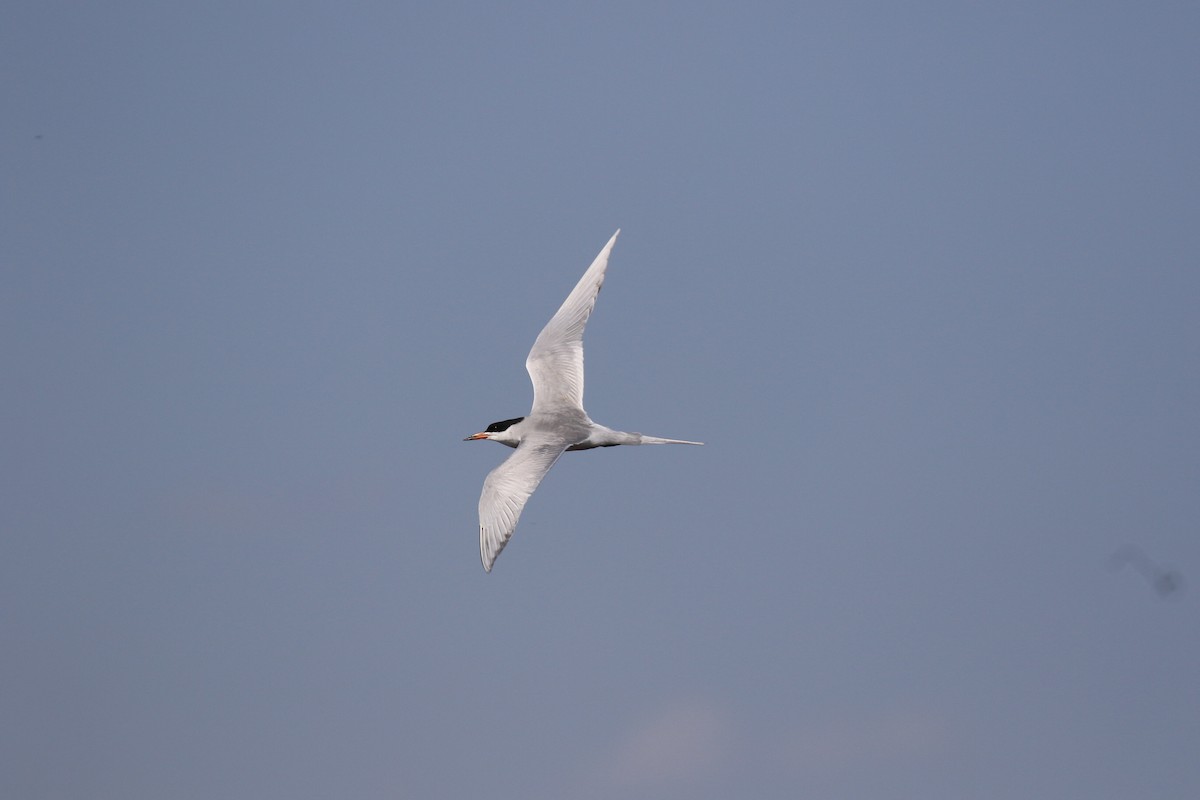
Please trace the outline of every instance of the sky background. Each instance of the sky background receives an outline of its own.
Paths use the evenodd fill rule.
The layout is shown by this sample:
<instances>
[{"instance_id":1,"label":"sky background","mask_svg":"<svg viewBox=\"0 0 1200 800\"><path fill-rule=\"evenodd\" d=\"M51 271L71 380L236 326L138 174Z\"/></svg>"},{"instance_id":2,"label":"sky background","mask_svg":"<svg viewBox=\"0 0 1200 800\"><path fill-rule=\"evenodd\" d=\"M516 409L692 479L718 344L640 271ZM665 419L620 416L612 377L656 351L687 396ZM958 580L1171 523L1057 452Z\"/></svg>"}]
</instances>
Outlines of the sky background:
<instances>
[{"instance_id":1,"label":"sky background","mask_svg":"<svg viewBox=\"0 0 1200 800\"><path fill-rule=\"evenodd\" d=\"M1200 794L1200 5L1168 2L507 3L36 3L5 7L0 44L0 796L25 799L392 798L940 798L1189 799ZM705 448L621 448L564 455L535 495L492 575L479 565L476 506L483 477L511 451L462 437L529 409L526 350L615 228L623 228L587 336L587 411L614 428L708 442ZM1149 561L1112 569L1109 557L1130 544ZM1153 568L1183 577L1175 592L1156 591Z\"/></svg>"}]
</instances>

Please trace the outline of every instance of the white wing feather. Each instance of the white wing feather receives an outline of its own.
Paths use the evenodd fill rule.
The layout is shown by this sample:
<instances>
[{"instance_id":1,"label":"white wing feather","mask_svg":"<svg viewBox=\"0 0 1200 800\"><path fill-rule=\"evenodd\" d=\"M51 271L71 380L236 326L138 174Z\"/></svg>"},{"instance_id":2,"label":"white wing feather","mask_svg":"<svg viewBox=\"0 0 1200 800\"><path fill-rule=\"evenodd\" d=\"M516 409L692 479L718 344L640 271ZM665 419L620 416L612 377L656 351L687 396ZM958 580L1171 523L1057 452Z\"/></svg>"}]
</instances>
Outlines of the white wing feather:
<instances>
[{"instance_id":1,"label":"white wing feather","mask_svg":"<svg viewBox=\"0 0 1200 800\"><path fill-rule=\"evenodd\" d=\"M565 450L566 444L558 440L526 438L509 458L489 473L484 482L479 504L480 532L480 553L485 571L490 571L496 559L511 537L527 501L558 458Z\"/></svg>"},{"instance_id":2,"label":"white wing feather","mask_svg":"<svg viewBox=\"0 0 1200 800\"><path fill-rule=\"evenodd\" d=\"M582 336L604 279L609 255L619 233L619 228L604 247L556 313L539 334L527 358L526 365L534 387L534 398L531 415L566 405L583 409L584 374Z\"/></svg>"}]
</instances>

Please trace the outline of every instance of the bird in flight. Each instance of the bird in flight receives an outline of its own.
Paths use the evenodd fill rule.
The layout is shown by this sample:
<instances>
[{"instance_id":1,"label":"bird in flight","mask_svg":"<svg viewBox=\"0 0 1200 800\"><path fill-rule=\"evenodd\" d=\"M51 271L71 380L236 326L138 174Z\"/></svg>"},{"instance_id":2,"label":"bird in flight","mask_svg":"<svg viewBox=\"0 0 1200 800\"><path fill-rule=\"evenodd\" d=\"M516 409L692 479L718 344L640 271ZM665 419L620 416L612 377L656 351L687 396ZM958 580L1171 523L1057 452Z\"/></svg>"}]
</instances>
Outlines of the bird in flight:
<instances>
[{"instance_id":1,"label":"bird in flight","mask_svg":"<svg viewBox=\"0 0 1200 800\"><path fill-rule=\"evenodd\" d=\"M514 453L486 476L479 503L480 552L484 570L490 572L499 554L511 538L526 502L563 452L621 445L668 444L700 445L704 443L656 437L614 430L593 422L583 408L584 373L582 335L605 277L609 256L620 230L616 231L537 338L525 361L535 392L529 415L497 422L463 440L492 440L516 449Z\"/></svg>"}]
</instances>

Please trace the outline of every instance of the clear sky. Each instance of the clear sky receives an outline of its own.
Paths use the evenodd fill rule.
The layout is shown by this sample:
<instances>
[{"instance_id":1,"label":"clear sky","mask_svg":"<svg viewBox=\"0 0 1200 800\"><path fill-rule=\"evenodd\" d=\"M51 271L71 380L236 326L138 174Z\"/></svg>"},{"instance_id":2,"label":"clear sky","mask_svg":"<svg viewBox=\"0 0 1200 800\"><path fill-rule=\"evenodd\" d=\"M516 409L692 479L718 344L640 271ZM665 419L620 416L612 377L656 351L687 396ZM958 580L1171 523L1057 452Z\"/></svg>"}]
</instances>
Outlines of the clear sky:
<instances>
[{"instance_id":1,"label":"clear sky","mask_svg":"<svg viewBox=\"0 0 1200 800\"><path fill-rule=\"evenodd\" d=\"M1200 784L1200 5L1168 2L856 3L36 3L9 4L0 36L0 797L146 800L477 797L534 799L731 798L1192 800ZM705 448L618 448L565 455L536 493L492 575L479 565L475 508L483 476L511 451L462 437L529 409L528 346L615 228L623 228L587 337L587 410L610 427L708 442ZM1114 570L1109 558L1130 544L1139 556Z\"/></svg>"}]
</instances>

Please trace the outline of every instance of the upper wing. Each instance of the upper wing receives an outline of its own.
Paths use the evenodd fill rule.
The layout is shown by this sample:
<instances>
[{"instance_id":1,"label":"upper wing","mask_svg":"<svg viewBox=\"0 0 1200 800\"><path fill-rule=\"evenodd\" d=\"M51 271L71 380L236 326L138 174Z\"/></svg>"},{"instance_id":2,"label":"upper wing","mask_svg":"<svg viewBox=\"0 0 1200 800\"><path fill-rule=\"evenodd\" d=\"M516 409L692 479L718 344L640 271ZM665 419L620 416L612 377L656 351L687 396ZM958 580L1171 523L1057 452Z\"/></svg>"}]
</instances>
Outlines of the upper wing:
<instances>
[{"instance_id":1,"label":"upper wing","mask_svg":"<svg viewBox=\"0 0 1200 800\"><path fill-rule=\"evenodd\" d=\"M582 339L585 326L594 306L597 295L603 283L609 255L619 232L619 228L604 247L556 313L539 334L527 358L526 365L534 387L533 413L566 404L583 409L584 376Z\"/></svg>"},{"instance_id":2,"label":"upper wing","mask_svg":"<svg viewBox=\"0 0 1200 800\"><path fill-rule=\"evenodd\" d=\"M524 440L509 458L489 473L484 482L479 504L480 534L480 552L485 571L490 571L496 559L511 537L526 502L559 457L565 451L566 443L539 439Z\"/></svg>"}]
</instances>

